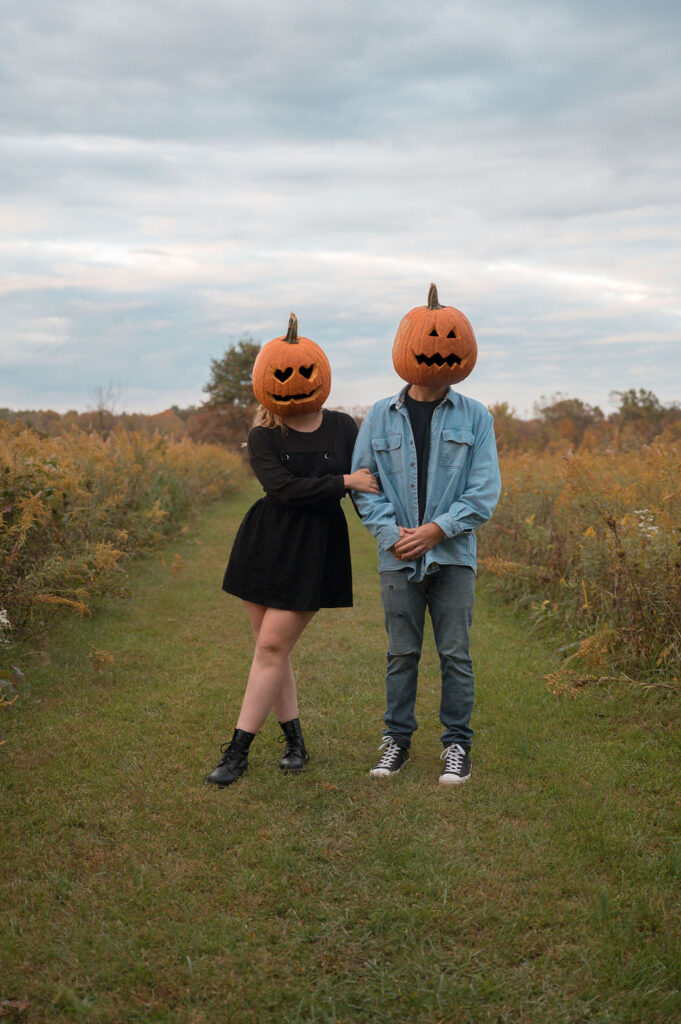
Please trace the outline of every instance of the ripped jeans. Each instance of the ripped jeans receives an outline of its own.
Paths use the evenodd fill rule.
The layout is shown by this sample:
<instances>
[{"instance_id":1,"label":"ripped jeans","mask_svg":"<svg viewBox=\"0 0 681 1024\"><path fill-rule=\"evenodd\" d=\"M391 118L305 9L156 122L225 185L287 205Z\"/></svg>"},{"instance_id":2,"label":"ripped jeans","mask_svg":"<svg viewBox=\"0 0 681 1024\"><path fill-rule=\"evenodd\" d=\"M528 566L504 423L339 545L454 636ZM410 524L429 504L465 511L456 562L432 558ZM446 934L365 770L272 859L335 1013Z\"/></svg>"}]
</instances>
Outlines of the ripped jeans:
<instances>
[{"instance_id":1,"label":"ripped jeans","mask_svg":"<svg viewBox=\"0 0 681 1024\"><path fill-rule=\"evenodd\" d=\"M384 716L384 735L391 735L400 746L409 747L412 733L419 727L414 713L426 607L429 611L441 668L441 696L439 716L445 731L441 737L443 744L458 743L470 750L473 733L470 724L474 701L474 676L469 650L469 633L472 620L475 574L469 566L444 565L418 582L409 582L406 569L380 572L381 590L389 643L386 674L386 693L387 709Z\"/></svg>"}]
</instances>

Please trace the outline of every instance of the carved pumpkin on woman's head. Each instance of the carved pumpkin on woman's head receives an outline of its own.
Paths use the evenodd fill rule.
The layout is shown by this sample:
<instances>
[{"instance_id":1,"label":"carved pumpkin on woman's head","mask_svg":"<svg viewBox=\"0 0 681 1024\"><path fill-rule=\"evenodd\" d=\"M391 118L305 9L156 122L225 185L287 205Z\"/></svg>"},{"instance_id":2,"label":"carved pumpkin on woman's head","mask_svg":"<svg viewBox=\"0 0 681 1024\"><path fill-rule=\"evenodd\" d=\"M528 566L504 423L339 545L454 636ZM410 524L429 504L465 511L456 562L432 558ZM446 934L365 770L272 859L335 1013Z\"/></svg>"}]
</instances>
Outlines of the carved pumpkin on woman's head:
<instances>
[{"instance_id":1,"label":"carved pumpkin on woman's head","mask_svg":"<svg viewBox=\"0 0 681 1024\"><path fill-rule=\"evenodd\" d=\"M464 314L453 306L440 306L436 285L430 284L427 306L416 307L406 314L399 325L392 350L394 369L407 383L430 387L458 383L468 376L477 361L477 345L472 326Z\"/></svg>"},{"instance_id":2,"label":"carved pumpkin on woman's head","mask_svg":"<svg viewBox=\"0 0 681 1024\"><path fill-rule=\"evenodd\" d=\"M319 410L330 394L331 380L331 371L329 362L323 350L312 340L297 335L297 317L291 312L287 334L270 341L263 346L256 358L252 373L253 390L259 403L272 413L284 417L290 417Z\"/></svg>"}]
</instances>

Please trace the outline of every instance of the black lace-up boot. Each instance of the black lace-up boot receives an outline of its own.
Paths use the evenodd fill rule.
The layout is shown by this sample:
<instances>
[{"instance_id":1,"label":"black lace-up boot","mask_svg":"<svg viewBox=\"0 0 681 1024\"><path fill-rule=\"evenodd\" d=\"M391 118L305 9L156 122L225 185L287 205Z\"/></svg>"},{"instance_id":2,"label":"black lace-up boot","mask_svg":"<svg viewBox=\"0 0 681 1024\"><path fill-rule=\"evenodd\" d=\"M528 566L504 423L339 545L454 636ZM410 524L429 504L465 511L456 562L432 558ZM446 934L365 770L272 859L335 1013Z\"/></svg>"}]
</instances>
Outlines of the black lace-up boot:
<instances>
[{"instance_id":1,"label":"black lace-up boot","mask_svg":"<svg viewBox=\"0 0 681 1024\"><path fill-rule=\"evenodd\" d=\"M309 760L309 755L306 749L299 718L297 718L280 724L284 736L279 739L286 742L285 752L279 764L280 769L285 772L301 772Z\"/></svg>"},{"instance_id":2,"label":"black lace-up boot","mask_svg":"<svg viewBox=\"0 0 681 1024\"><path fill-rule=\"evenodd\" d=\"M221 747L223 756L213 772L206 777L206 782L214 784L222 787L227 786L237 781L246 770L248 765L248 755L250 746L255 734L236 728L232 740Z\"/></svg>"}]
</instances>

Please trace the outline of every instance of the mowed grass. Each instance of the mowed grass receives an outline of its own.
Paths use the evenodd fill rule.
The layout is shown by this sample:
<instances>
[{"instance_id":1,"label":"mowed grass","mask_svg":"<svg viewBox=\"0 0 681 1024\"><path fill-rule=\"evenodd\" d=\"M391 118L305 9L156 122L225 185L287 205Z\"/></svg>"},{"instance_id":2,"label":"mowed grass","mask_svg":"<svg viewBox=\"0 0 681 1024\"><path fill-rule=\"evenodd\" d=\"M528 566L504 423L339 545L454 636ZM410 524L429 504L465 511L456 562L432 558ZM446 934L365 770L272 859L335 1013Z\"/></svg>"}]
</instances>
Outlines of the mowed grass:
<instances>
[{"instance_id":1,"label":"mowed grass","mask_svg":"<svg viewBox=\"0 0 681 1024\"><path fill-rule=\"evenodd\" d=\"M207 510L185 538L133 568L131 600L102 604L93 620L64 620L45 646L23 660L31 690L2 717L2 954L0 1018L34 1022L328 1022L653 1024L681 1019L679 700L624 686L586 689L573 701L548 693L541 677L555 667L554 654L479 586L474 631L477 697L472 781L461 788L439 786L439 674L431 636L424 653L412 763L394 780L368 777L381 738L385 644L373 541L349 510L355 574L355 609L319 612L294 653L303 723L313 760L300 778L279 773L279 727L271 719L253 745L249 772L237 785L220 791L202 783L234 726L251 657L251 634L239 602L220 592L221 577L236 526L257 490Z\"/></svg>"}]
</instances>

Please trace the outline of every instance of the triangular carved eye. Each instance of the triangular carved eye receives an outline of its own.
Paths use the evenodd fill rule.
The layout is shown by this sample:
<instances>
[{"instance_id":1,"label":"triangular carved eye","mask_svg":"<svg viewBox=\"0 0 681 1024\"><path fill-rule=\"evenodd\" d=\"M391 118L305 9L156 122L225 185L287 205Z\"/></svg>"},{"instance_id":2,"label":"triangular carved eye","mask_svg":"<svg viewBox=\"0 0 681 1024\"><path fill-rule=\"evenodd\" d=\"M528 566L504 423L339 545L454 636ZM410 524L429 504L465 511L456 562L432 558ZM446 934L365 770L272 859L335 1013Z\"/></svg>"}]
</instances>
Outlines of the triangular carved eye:
<instances>
[{"instance_id":1,"label":"triangular carved eye","mask_svg":"<svg viewBox=\"0 0 681 1024\"><path fill-rule=\"evenodd\" d=\"M312 365L306 367L302 365L299 369L300 374L304 376L305 378L309 380L312 374L315 367L313 363Z\"/></svg>"},{"instance_id":2,"label":"triangular carved eye","mask_svg":"<svg viewBox=\"0 0 681 1024\"><path fill-rule=\"evenodd\" d=\"M290 366L284 370L274 370L274 375L280 382L284 382L293 374L293 370Z\"/></svg>"},{"instance_id":3,"label":"triangular carved eye","mask_svg":"<svg viewBox=\"0 0 681 1024\"><path fill-rule=\"evenodd\" d=\"M439 337L438 333L435 327L432 331L431 331L429 336L434 337Z\"/></svg>"},{"instance_id":4,"label":"triangular carved eye","mask_svg":"<svg viewBox=\"0 0 681 1024\"><path fill-rule=\"evenodd\" d=\"M451 339L453 339L457 337L455 332L453 329L448 333L447 337Z\"/></svg>"}]
</instances>

